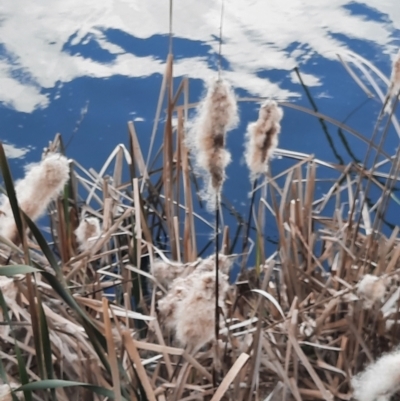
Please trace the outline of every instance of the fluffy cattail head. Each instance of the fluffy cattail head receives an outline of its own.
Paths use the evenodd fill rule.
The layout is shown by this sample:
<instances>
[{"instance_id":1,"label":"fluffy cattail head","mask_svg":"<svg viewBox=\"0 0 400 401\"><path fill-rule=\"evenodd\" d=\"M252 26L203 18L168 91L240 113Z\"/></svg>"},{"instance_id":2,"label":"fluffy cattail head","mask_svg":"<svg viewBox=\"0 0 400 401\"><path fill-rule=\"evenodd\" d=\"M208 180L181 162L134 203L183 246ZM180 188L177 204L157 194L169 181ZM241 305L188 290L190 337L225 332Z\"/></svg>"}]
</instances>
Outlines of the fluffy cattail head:
<instances>
[{"instance_id":1,"label":"fluffy cattail head","mask_svg":"<svg viewBox=\"0 0 400 401\"><path fill-rule=\"evenodd\" d=\"M199 105L196 118L192 125L187 143L198 166L208 174L208 186L206 192L208 196L219 194L223 183L225 179L225 169L231 159L230 153L225 148L226 133L237 125L238 121L238 111L235 96L230 86L226 81L220 79L211 83L208 87L206 95Z\"/></svg>"},{"instance_id":2,"label":"fluffy cattail head","mask_svg":"<svg viewBox=\"0 0 400 401\"><path fill-rule=\"evenodd\" d=\"M357 293L363 302L363 306L365 309L369 309L378 302L382 299L385 294L386 290L386 286L383 278L380 278L374 275L366 274L363 278L358 284Z\"/></svg>"},{"instance_id":3,"label":"fluffy cattail head","mask_svg":"<svg viewBox=\"0 0 400 401\"><path fill-rule=\"evenodd\" d=\"M155 259L151 265L151 272L158 282L167 288L170 287L171 283L185 271L185 265L181 263L176 263L170 264L161 259Z\"/></svg>"},{"instance_id":4,"label":"fluffy cattail head","mask_svg":"<svg viewBox=\"0 0 400 401\"><path fill-rule=\"evenodd\" d=\"M388 114L390 113L392 106L392 99L398 95L400 90L400 49L394 60L392 68L391 76L390 80L388 93L385 102L385 107L384 112Z\"/></svg>"},{"instance_id":5,"label":"fluffy cattail head","mask_svg":"<svg viewBox=\"0 0 400 401\"><path fill-rule=\"evenodd\" d=\"M228 274L233 264L233 257L231 256L220 253L218 256L218 264L219 270L223 273ZM199 263L196 269L199 272L214 271L216 266L215 259L215 255L211 255L211 256L205 259L199 261Z\"/></svg>"},{"instance_id":6,"label":"fluffy cattail head","mask_svg":"<svg viewBox=\"0 0 400 401\"><path fill-rule=\"evenodd\" d=\"M215 272L210 272L194 273L195 278L191 289L178 305L176 312L176 335L181 344L190 346L192 348L200 348L214 338L215 322L215 318L214 314L209 312L215 307L215 279L216 275ZM224 301L229 285L227 275L219 273L219 305L224 310Z\"/></svg>"},{"instance_id":7,"label":"fluffy cattail head","mask_svg":"<svg viewBox=\"0 0 400 401\"><path fill-rule=\"evenodd\" d=\"M400 350L397 350L389 354L384 355L375 362L368 366L365 371L360 373L352 379L352 384L354 391L353 397L358 401L389 401L392 395L400 389L400 372L399 368L400 364Z\"/></svg>"},{"instance_id":8,"label":"fluffy cattail head","mask_svg":"<svg viewBox=\"0 0 400 401\"><path fill-rule=\"evenodd\" d=\"M175 333L178 341L183 345L187 345L193 348L201 347L211 340L214 335L215 325L215 315L209 312L215 308L215 292L216 280L215 261L209 258L204 261L201 261L197 267L192 273L185 277L180 276L174 279L167 294L163 298L158 301L158 309L164 325ZM224 311L225 307L224 301L229 287L228 276L220 271L219 276L219 305ZM223 257L221 263L228 265L228 256L225 261Z\"/></svg>"},{"instance_id":9,"label":"fluffy cattail head","mask_svg":"<svg viewBox=\"0 0 400 401\"><path fill-rule=\"evenodd\" d=\"M268 161L277 147L279 134L281 129L280 122L283 116L283 111L277 104L275 101L267 101L260 107L259 116L257 121L248 125L246 136L247 140L245 156L246 162L250 171L252 180L256 178L261 174L266 173L268 168Z\"/></svg>"},{"instance_id":10,"label":"fluffy cattail head","mask_svg":"<svg viewBox=\"0 0 400 401\"><path fill-rule=\"evenodd\" d=\"M390 84L392 88L391 92L391 96L394 96L399 92L400 88L400 49L393 63Z\"/></svg>"},{"instance_id":11,"label":"fluffy cattail head","mask_svg":"<svg viewBox=\"0 0 400 401\"><path fill-rule=\"evenodd\" d=\"M15 188L16 195L20 208L33 220L39 218L45 211L50 202L56 198L64 187L69 177L69 164L67 159L63 156L59 154L51 153L39 163L29 167L24 178L16 183ZM14 241L16 240L16 228L14 219L9 201L7 197L3 197L0 207L0 233L7 238Z\"/></svg>"},{"instance_id":12,"label":"fluffy cattail head","mask_svg":"<svg viewBox=\"0 0 400 401\"><path fill-rule=\"evenodd\" d=\"M75 232L76 237L79 244L80 250L85 251L91 248L91 247L96 241L100 237L101 233L100 222L98 218L93 217L89 217L82 220L79 225Z\"/></svg>"},{"instance_id":13,"label":"fluffy cattail head","mask_svg":"<svg viewBox=\"0 0 400 401\"><path fill-rule=\"evenodd\" d=\"M177 311L179 305L182 301L188 294L193 284L193 276L189 276L184 278L180 277L176 278L173 282L169 291L158 303L158 308L161 315L163 319L165 326L170 329L176 329L177 320L179 317Z\"/></svg>"}]
</instances>

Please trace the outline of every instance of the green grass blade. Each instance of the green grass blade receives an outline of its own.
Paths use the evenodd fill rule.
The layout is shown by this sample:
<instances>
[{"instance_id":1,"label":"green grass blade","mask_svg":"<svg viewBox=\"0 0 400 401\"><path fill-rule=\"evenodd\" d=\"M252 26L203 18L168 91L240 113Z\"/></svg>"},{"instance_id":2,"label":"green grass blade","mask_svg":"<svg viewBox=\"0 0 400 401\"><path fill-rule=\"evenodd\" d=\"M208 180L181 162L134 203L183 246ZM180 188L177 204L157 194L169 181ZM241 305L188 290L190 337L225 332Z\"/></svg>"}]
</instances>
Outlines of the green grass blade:
<instances>
[{"instance_id":1,"label":"green grass blade","mask_svg":"<svg viewBox=\"0 0 400 401\"><path fill-rule=\"evenodd\" d=\"M20 383L24 385L29 383L29 377L26 370L25 363L23 360L21 352L16 342L15 341L14 347L17 359ZM2 291L0 289L0 306L3 311L3 315L5 320L10 326L12 328L11 320L8 313L8 307L5 301ZM24 396L26 401L32 401L32 396L31 391L25 389ZM12 336L15 338L13 329L12 331ZM14 401L14 396L13 399Z\"/></svg>"},{"instance_id":2,"label":"green grass blade","mask_svg":"<svg viewBox=\"0 0 400 401\"><path fill-rule=\"evenodd\" d=\"M26 372L25 362L22 357L21 351L17 345L15 345L15 350L18 363L18 366L20 381L22 385L29 385L29 377L27 371ZM24 392L24 396L26 401L31 401L33 400L32 396L32 392L28 389L23 391Z\"/></svg>"},{"instance_id":3,"label":"green grass blade","mask_svg":"<svg viewBox=\"0 0 400 401\"><path fill-rule=\"evenodd\" d=\"M62 271L54 254L51 250L46 241L44 237L33 221L22 211L22 214L27 225L35 238L43 253L56 273L57 277L64 283L64 279Z\"/></svg>"},{"instance_id":4,"label":"green grass blade","mask_svg":"<svg viewBox=\"0 0 400 401\"><path fill-rule=\"evenodd\" d=\"M13 181L5 153L2 143L0 143L0 166L4 181L5 186L14 217L16 225L19 235L22 241L23 235L23 224L17 200Z\"/></svg>"},{"instance_id":5,"label":"green grass blade","mask_svg":"<svg viewBox=\"0 0 400 401\"><path fill-rule=\"evenodd\" d=\"M37 303L38 307L40 333L41 337L40 342L41 340L43 354L45 367L46 371L47 379L54 379L53 365L52 360L52 351L50 337L47 323L46 316L43 309L41 299L39 298ZM57 401L55 389L51 389L51 397L53 401Z\"/></svg>"},{"instance_id":6,"label":"green grass blade","mask_svg":"<svg viewBox=\"0 0 400 401\"><path fill-rule=\"evenodd\" d=\"M0 266L0 276L13 276L18 274L22 274L35 273L42 271L42 269L41 269L26 265L9 265L7 266Z\"/></svg>"},{"instance_id":7,"label":"green grass blade","mask_svg":"<svg viewBox=\"0 0 400 401\"><path fill-rule=\"evenodd\" d=\"M23 226L21 216L19 212L17 197L15 193L14 182L12 178L10 168L7 161L6 154L3 147L3 143L0 143L0 166L7 192L8 198L10 201L11 208L13 212L15 221L20 238L22 238L23 234Z\"/></svg>"},{"instance_id":8,"label":"green grass blade","mask_svg":"<svg viewBox=\"0 0 400 401\"><path fill-rule=\"evenodd\" d=\"M115 399L114 392L111 390L102 387L84 383L72 381L58 380L41 380L43 381L32 382L28 384L22 386L15 390L15 392L22 391L31 391L62 388L70 387L74 387L78 386L86 388L99 395L107 397L111 399ZM124 401L129 401L124 397L120 397Z\"/></svg>"},{"instance_id":9,"label":"green grass blade","mask_svg":"<svg viewBox=\"0 0 400 401\"><path fill-rule=\"evenodd\" d=\"M0 377L2 381L2 383L10 385L9 384L8 380L2 360L0 358ZM11 394L12 400L13 401L19 401L16 395L12 392Z\"/></svg>"}]
</instances>

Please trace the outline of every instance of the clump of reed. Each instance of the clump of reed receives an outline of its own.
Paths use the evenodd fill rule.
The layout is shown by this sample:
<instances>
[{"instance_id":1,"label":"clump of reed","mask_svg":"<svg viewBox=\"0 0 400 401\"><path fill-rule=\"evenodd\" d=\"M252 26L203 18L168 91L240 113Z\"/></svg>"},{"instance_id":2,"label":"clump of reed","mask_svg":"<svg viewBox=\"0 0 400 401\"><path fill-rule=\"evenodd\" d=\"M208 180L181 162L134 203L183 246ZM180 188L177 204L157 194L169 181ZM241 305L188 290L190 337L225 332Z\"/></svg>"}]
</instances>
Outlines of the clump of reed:
<instances>
[{"instance_id":1,"label":"clump of reed","mask_svg":"<svg viewBox=\"0 0 400 401\"><path fill-rule=\"evenodd\" d=\"M170 99L164 136L163 171L152 169L143 156L134 124L128 123L129 144L116 146L100 171L87 170L74 160L70 160L66 180L49 199L51 241L46 241L19 199L1 145L0 165L21 245L0 236L0 276L10 276L0 281L0 308L3 314L2 335L0 339L0 385L5 397L21 395L26 399L67 401L71 399L164 400L250 400L254 399L349 400L354 395L361 401L373 396L387 398L397 389L391 363L398 359L398 323L400 244L398 227L382 229L384 213L377 213L396 172L399 155L393 157L358 132L358 137L394 168L390 174L379 164L372 169L353 163L338 165L290 150L275 148L274 153L288 162L284 171L268 170L268 194L260 202L268 213L267 217L279 234L279 242L272 253L262 258L263 237L259 236L254 248L256 269L244 271L235 283L229 283L227 277L234 259L242 250L238 240L244 235L245 219L221 194L222 214L235 216L225 225L217 256L205 257L199 246L199 232L215 233L215 226L198 213L200 202L196 201L197 178L193 173L186 139L185 118L188 114L188 80L184 79L173 97L167 93L164 84L160 95ZM371 203L358 201L366 185L378 193ZM377 387L368 388L377 369L388 375ZM58 135L48 148L51 153L59 153L64 147ZM347 66L369 68L368 63L353 55ZM221 317L221 324L214 342L215 300ZM342 123L329 119L349 135L356 135L356 131ZM169 58L165 82L171 82L171 62ZM297 109L297 105L281 102L276 106ZM221 270L215 296L217 263ZM17 197L25 213L17 214ZM326 116L306 109L319 120ZM317 185L325 188L324 195L316 191ZM179 96L184 96L183 106L178 105ZM217 364L220 377L213 376ZM178 124L171 126L175 115ZM392 196L384 202L395 202Z\"/></svg>"}]
</instances>

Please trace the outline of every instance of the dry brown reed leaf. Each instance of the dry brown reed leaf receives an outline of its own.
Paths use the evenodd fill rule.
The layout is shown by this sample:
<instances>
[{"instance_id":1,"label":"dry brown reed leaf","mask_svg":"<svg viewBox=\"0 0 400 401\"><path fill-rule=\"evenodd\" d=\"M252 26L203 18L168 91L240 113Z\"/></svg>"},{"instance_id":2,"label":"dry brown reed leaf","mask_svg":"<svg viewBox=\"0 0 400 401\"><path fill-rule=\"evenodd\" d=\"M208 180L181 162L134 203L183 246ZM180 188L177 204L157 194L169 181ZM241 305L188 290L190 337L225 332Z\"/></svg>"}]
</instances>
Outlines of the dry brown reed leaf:
<instances>
[{"instance_id":1,"label":"dry brown reed leaf","mask_svg":"<svg viewBox=\"0 0 400 401\"><path fill-rule=\"evenodd\" d=\"M220 401L229 388L230 385L234 379L239 373L240 371L249 359L249 355L245 353L242 353L231 368L225 377L212 398L211 401Z\"/></svg>"},{"instance_id":2,"label":"dry brown reed leaf","mask_svg":"<svg viewBox=\"0 0 400 401\"><path fill-rule=\"evenodd\" d=\"M133 341L129 332L125 330L122 334L123 340L124 345L127 351L130 358L135 365L135 369L142 385L146 393L146 395L149 401L157 401L151 383L144 367L141 360L138 350L135 345Z\"/></svg>"},{"instance_id":3,"label":"dry brown reed leaf","mask_svg":"<svg viewBox=\"0 0 400 401\"><path fill-rule=\"evenodd\" d=\"M279 107L275 101L270 100L263 103L260 108L258 120L248 125L247 131L246 135L247 139L245 155L246 162L251 174L251 179L253 180L262 174L266 173L268 169L268 162L275 150L278 144L278 137L281 128L280 123L283 116L283 110Z\"/></svg>"},{"instance_id":4,"label":"dry brown reed leaf","mask_svg":"<svg viewBox=\"0 0 400 401\"><path fill-rule=\"evenodd\" d=\"M234 92L228 83L222 79L218 79L208 85L207 91L205 96L200 103L197 109L197 115L189 132L187 143L192 155L196 162L197 166L208 174L207 185L205 192L206 198L210 200L210 196L214 201L214 195L219 194L223 183L225 179L225 169L231 159L230 153L226 149L226 133L237 125L238 121L238 110ZM216 206L210 204L211 209Z\"/></svg>"}]
</instances>

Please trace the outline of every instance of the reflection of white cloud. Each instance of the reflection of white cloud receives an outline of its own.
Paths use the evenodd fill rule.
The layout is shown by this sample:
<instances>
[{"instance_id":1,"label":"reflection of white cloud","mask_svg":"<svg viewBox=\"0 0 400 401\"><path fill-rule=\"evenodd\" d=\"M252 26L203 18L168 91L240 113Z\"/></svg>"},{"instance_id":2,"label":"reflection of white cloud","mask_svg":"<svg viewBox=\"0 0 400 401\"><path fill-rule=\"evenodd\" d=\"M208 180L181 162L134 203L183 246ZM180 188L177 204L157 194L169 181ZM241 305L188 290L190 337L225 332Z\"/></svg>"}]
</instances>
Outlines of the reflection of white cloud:
<instances>
[{"instance_id":1,"label":"reflection of white cloud","mask_svg":"<svg viewBox=\"0 0 400 401\"><path fill-rule=\"evenodd\" d=\"M40 88L28 83L22 83L11 76L11 68L2 60L0 60L0 101L4 102L8 107L24 112L29 112L39 106L45 106L48 102L47 98L40 93Z\"/></svg>"},{"instance_id":2,"label":"reflection of white cloud","mask_svg":"<svg viewBox=\"0 0 400 401\"><path fill-rule=\"evenodd\" d=\"M168 2L156 0L85 0L38 0L33 3L27 0L2 1L0 8L2 19L0 27L0 37L13 59L13 65L5 65L5 59L0 60L0 101L18 110L28 112L47 104L47 98L40 92L40 88L53 88L57 82L68 82L80 76L107 77L117 74L136 77L164 72L164 64L155 57L139 57L126 53L116 44L108 42L103 29L115 28L141 38L168 33ZM394 28L400 28L400 8L395 0L366 0L366 5L386 14L393 23L370 21L361 16L353 15L344 6L352 2L348 0L288 0L284 3L280 0L253 0L229 0L225 5L223 54L230 64L232 71L226 74L236 86L245 89L255 95L277 96L283 98L294 94L256 76L260 70L271 69L290 71L299 63L303 62L316 53L331 59L346 45L333 35L339 33L356 39L373 41L389 53L395 50L390 47L391 35ZM215 53L219 50L215 38L219 32L220 3L212 0L181 0L175 2L173 19L175 35L183 38L202 41L210 45ZM107 65L78 55L71 55L62 51L64 45L73 37L72 44L78 44L88 33L104 49L114 54L117 58ZM203 79L210 75L206 61L199 57L180 59L175 70L176 74L188 75ZM21 82L12 75L14 67L26 71L30 78L28 82ZM319 79L309 75L307 79L310 85L320 85ZM297 48L287 50L294 42L298 44Z\"/></svg>"},{"instance_id":3,"label":"reflection of white cloud","mask_svg":"<svg viewBox=\"0 0 400 401\"><path fill-rule=\"evenodd\" d=\"M322 84L320 80L316 76L302 72L301 73L301 78L303 82L306 86L321 86ZM291 81L294 83L300 83L299 78L297 74L293 71L290 74Z\"/></svg>"},{"instance_id":4,"label":"reflection of white cloud","mask_svg":"<svg viewBox=\"0 0 400 401\"><path fill-rule=\"evenodd\" d=\"M17 148L15 145L11 144L3 143L3 145L7 158L11 159L16 158L22 158L32 149L26 148Z\"/></svg>"}]
</instances>

